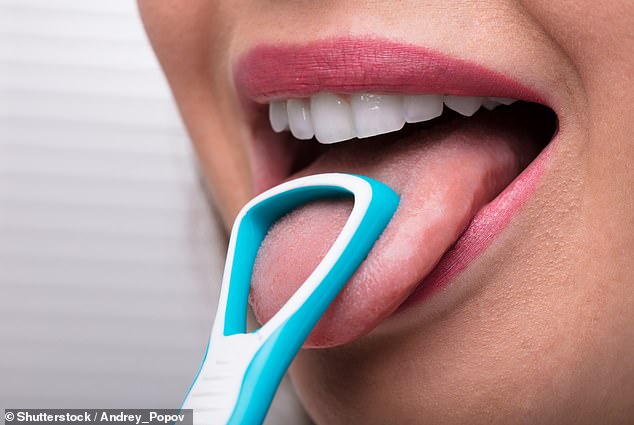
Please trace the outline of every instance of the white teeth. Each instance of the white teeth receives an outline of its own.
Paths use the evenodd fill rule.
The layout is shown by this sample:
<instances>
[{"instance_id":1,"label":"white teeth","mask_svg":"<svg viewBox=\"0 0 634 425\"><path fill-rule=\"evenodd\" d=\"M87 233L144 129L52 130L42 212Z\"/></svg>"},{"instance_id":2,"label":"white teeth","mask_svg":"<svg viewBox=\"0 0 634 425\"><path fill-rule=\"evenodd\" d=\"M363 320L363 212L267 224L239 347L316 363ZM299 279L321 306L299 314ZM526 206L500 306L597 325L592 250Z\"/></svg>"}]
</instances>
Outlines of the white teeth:
<instances>
[{"instance_id":1,"label":"white teeth","mask_svg":"<svg viewBox=\"0 0 634 425\"><path fill-rule=\"evenodd\" d=\"M482 106L490 111L501 105L511 105L516 99L500 97L487 97L440 95L436 94L422 95L395 95L364 93L351 94L348 98L331 93L321 92L309 98L295 98L284 101L272 101L269 106L269 117L271 126L276 133L289 129L296 139L307 140L315 136L318 142L325 144L335 143L354 138L365 138L400 130L406 123L413 123L430 120L442 115L444 105L465 116L472 116Z\"/></svg>"},{"instance_id":2,"label":"white teeth","mask_svg":"<svg viewBox=\"0 0 634 425\"><path fill-rule=\"evenodd\" d=\"M288 99L286 107L288 114L288 119L291 132L295 138L302 140L307 140L312 138L314 134L314 129L310 107L310 101L307 99Z\"/></svg>"},{"instance_id":3,"label":"white teeth","mask_svg":"<svg viewBox=\"0 0 634 425\"><path fill-rule=\"evenodd\" d=\"M352 94L350 98L355 129L357 138L364 138L399 130L404 126L405 122L403 106L403 97L394 95L358 94Z\"/></svg>"},{"instance_id":4,"label":"white teeth","mask_svg":"<svg viewBox=\"0 0 634 425\"><path fill-rule=\"evenodd\" d=\"M282 132L288 128L288 117L286 109L286 101L274 101L270 103L269 110L269 119L272 127L275 132Z\"/></svg>"},{"instance_id":5,"label":"white teeth","mask_svg":"<svg viewBox=\"0 0 634 425\"><path fill-rule=\"evenodd\" d=\"M501 104L506 105L510 105L517 101L516 100L516 99L505 97L490 97L490 99Z\"/></svg>"},{"instance_id":6,"label":"white teeth","mask_svg":"<svg viewBox=\"0 0 634 425\"><path fill-rule=\"evenodd\" d=\"M482 97L462 96L444 96L444 102L447 107L465 116L471 116L479 109L482 104L483 99Z\"/></svg>"},{"instance_id":7,"label":"white teeth","mask_svg":"<svg viewBox=\"0 0 634 425\"><path fill-rule=\"evenodd\" d=\"M320 93L311 97L310 105L316 137L319 142L326 144L334 143L352 138L356 136L353 121L351 108L347 101L336 95L329 93Z\"/></svg>"},{"instance_id":8,"label":"white teeth","mask_svg":"<svg viewBox=\"0 0 634 425\"><path fill-rule=\"evenodd\" d=\"M489 98L487 98L483 101L482 106L485 108L490 111L493 110L501 104Z\"/></svg>"},{"instance_id":9,"label":"white teeth","mask_svg":"<svg viewBox=\"0 0 634 425\"><path fill-rule=\"evenodd\" d=\"M405 121L409 123L413 123L430 120L441 115L443 110L443 95L417 95L415 96L404 96Z\"/></svg>"}]
</instances>

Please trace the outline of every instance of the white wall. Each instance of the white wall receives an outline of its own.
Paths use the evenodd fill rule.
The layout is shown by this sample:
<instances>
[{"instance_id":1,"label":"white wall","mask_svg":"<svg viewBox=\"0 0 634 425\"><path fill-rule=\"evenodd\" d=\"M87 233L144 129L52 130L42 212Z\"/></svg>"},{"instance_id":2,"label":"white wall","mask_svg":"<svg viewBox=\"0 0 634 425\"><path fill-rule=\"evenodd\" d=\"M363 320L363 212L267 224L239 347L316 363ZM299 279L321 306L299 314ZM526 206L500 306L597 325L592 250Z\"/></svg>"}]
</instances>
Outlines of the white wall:
<instances>
[{"instance_id":1,"label":"white wall","mask_svg":"<svg viewBox=\"0 0 634 425\"><path fill-rule=\"evenodd\" d=\"M190 148L165 82L144 35L133 1L91 0L0 0L0 407L178 407L200 362L208 335L220 277L224 247L198 183Z\"/></svg>"}]
</instances>

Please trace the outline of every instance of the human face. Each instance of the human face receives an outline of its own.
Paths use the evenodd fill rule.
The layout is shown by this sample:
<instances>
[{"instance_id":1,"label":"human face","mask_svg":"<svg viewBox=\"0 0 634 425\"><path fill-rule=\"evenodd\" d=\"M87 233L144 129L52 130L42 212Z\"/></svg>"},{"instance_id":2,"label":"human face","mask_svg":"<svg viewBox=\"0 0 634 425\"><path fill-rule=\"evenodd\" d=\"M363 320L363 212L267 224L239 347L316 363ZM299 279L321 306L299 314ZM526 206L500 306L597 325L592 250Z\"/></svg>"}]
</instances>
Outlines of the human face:
<instances>
[{"instance_id":1,"label":"human face","mask_svg":"<svg viewBox=\"0 0 634 425\"><path fill-rule=\"evenodd\" d=\"M631 252L634 242L634 119L634 3L629 0L593 1L370 1L139 0L144 23L171 86L224 222L230 223L244 203L255 194L292 176L331 171L354 172L374 177L390 185L402 196L399 209L375 248L318 325L291 368L292 379L307 410L317 423L624 423L634 418L634 263ZM292 213L274 227L264 243L253 274L252 308L262 322L271 316L305 278L337 234L350 207L344 200L315 203ZM504 96L524 101L489 112L482 110L469 118L446 112L444 117L390 132L387 117L404 113L403 99L384 94L414 95ZM313 129L324 142L362 131L369 135L378 121L385 136L349 140L326 147L314 141L300 141L270 128L267 104L275 100L310 98ZM383 94L379 104L364 103L360 93ZM355 102L367 115L348 115ZM317 93L342 94L340 103ZM381 114L372 116L370 105L378 106Z\"/></svg>"}]
</instances>

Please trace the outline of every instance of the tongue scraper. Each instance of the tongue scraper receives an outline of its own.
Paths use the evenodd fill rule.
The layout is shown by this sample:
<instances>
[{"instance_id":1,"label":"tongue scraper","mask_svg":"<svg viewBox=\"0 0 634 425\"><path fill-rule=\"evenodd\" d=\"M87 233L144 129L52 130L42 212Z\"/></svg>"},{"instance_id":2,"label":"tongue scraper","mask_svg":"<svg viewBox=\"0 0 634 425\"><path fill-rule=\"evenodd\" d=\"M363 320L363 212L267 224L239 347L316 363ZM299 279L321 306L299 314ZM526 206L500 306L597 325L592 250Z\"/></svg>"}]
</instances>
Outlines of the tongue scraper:
<instances>
[{"instance_id":1,"label":"tongue scraper","mask_svg":"<svg viewBox=\"0 0 634 425\"><path fill-rule=\"evenodd\" d=\"M284 374L311 331L332 301L364 260L396 211L399 201L398 195L386 185L370 178L351 174L330 173L304 177L284 183L255 197L238 214L231 233L218 308L204 359L183 403L182 409L193 409L194 424L261 424ZM354 203L353 210L339 235L323 259L300 287L271 319L256 331L246 331L247 304L253 265L259 248L271 225L288 212L314 199L353 197Z\"/></svg>"}]
</instances>

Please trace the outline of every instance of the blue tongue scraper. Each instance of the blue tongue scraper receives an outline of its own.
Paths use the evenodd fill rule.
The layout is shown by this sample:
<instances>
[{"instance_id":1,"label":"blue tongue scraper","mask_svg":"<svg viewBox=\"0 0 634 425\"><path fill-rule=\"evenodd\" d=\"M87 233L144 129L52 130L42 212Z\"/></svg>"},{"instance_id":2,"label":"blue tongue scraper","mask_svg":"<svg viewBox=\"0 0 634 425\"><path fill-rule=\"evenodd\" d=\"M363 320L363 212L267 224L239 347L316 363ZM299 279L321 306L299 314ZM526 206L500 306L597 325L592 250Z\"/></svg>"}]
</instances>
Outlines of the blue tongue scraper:
<instances>
[{"instance_id":1,"label":"blue tongue scraper","mask_svg":"<svg viewBox=\"0 0 634 425\"><path fill-rule=\"evenodd\" d=\"M304 177L284 183L261 194L250 201L238 214L231 233L218 309L204 360L181 408L194 410L194 424L258 424L262 423L279 384L291 362L315 325L332 301L364 260L395 212L399 202L399 196L386 185L366 177L347 174L331 173ZM246 332L247 303L253 266L258 250L271 225L284 215L299 206L313 200L348 196L354 199L353 209L343 229L323 259L306 280L277 313L257 331Z\"/></svg>"}]
</instances>

